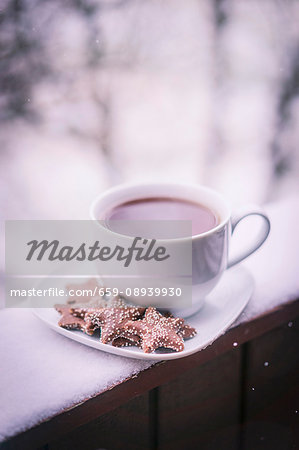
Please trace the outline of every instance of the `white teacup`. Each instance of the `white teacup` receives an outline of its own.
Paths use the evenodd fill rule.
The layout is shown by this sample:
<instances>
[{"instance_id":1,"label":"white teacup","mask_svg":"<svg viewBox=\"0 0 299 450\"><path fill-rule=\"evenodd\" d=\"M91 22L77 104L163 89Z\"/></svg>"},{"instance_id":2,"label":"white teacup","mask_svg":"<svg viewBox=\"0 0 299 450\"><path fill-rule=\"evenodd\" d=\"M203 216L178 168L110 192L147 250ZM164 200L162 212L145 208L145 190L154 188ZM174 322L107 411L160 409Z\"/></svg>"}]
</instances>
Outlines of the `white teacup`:
<instances>
[{"instance_id":1,"label":"white teacup","mask_svg":"<svg viewBox=\"0 0 299 450\"><path fill-rule=\"evenodd\" d=\"M104 220L107 212L116 207L130 201L151 198L173 198L200 204L217 213L218 221L215 227L203 233L192 236L192 307L178 312L181 316L186 317L198 311L203 304L204 299L219 281L224 271L243 260L257 250L265 242L270 230L270 221L266 214L259 208L244 209L237 214L232 215L226 200L218 193L208 188L202 186L172 183L155 183L139 184L126 184L117 186L105 192L95 199L91 206L90 213L93 220ZM248 250L243 250L235 259L228 259L230 239L238 223L245 218L253 215L260 216L262 220L254 242ZM172 239L172 245L178 247L181 243L181 238ZM133 237L119 235L120 239L124 238L124 242L133 241ZM107 277L104 281L107 287L114 288ZM119 287L126 288L122 283L128 283L128 279L121 281ZM134 278L134 286L138 286L138 279Z\"/></svg>"}]
</instances>

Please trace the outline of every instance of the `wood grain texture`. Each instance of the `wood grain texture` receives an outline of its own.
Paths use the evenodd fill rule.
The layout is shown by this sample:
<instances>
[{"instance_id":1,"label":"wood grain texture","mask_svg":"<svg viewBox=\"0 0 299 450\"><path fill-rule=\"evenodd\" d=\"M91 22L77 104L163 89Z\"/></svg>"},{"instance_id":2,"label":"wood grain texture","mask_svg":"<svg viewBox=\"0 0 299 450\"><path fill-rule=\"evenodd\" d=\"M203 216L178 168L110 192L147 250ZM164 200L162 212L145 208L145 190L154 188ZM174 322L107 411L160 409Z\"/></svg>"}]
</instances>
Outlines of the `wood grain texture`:
<instances>
[{"instance_id":1,"label":"wood grain texture","mask_svg":"<svg viewBox=\"0 0 299 450\"><path fill-rule=\"evenodd\" d=\"M246 379L244 386L245 406L242 438L244 450L259 449L277 449L281 450L299 448L299 353L298 349L299 337L299 321L295 320L274 330L248 343Z\"/></svg>"},{"instance_id":2,"label":"wood grain texture","mask_svg":"<svg viewBox=\"0 0 299 450\"><path fill-rule=\"evenodd\" d=\"M191 370L167 384L160 387L159 406L159 449L174 449L191 448L233 450L238 448L239 440L239 410L241 391L240 392L241 349L237 348L218 357L213 360Z\"/></svg>"},{"instance_id":3,"label":"wood grain texture","mask_svg":"<svg viewBox=\"0 0 299 450\"><path fill-rule=\"evenodd\" d=\"M135 398L113 411L103 415L89 423L67 434L64 438L52 441L48 445L48 450L83 450L105 449L122 450L125 448L136 450L149 449L151 440L150 433L149 410L149 392L143 395Z\"/></svg>"}]
</instances>

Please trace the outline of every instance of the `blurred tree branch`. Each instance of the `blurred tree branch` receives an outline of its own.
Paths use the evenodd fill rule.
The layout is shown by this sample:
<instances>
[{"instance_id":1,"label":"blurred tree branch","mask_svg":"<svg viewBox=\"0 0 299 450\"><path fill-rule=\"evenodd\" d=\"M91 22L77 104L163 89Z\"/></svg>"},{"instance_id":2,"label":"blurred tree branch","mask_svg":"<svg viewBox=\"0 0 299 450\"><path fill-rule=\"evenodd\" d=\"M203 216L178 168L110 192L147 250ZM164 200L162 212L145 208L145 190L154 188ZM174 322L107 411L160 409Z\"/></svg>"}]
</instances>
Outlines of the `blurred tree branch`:
<instances>
[{"instance_id":1,"label":"blurred tree branch","mask_svg":"<svg viewBox=\"0 0 299 450\"><path fill-rule=\"evenodd\" d=\"M294 157L295 148L291 147L298 144L286 139L288 129L292 124L292 120L296 120L292 116L292 106L299 94L299 42L294 47L291 57L290 70L287 71L287 75L281 84L280 96L278 100L277 113L278 117L276 130L273 139L272 148L273 164L274 176L280 177L291 169Z\"/></svg>"},{"instance_id":2,"label":"blurred tree branch","mask_svg":"<svg viewBox=\"0 0 299 450\"><path fill-rule=\"evenodd\" d=\"M40 80L42 76L50 70L45 61L43 54L44 49L41 41L37 39L34 32L33 19L30 13L31 6L26 2L19 0L11 0L1 12L0 19L0 72L1 98L0 121L10 120L17 116L22 116L28 119L36 118L31 106L30 101L31 92L33 84Z\"/></svg>"},{"instance_id":3,"label":"blurred tree branch","mask_svg":"<svg viewBox=\"0 0 299 450\"><path fill-rule=\"evenodd\" d=\"M46 77L55 76L52 66L47 54L47 39L51 39L51 36L47 36L47 29L41 30L35 25L38 21L38 15L41 8L48 8L50 16L55 14L55 7L60 8L62 3L54 0L41 2L37 0L8 0L2 7L0 14L0 84L1 88L0 99L0 121L5 121L20 117L31 121L40 119L39 112L35 111L31 101L31 96L34 86ZM96 13L114 8L122 7L128 0L95 1L91 0L69 0L63 3L66 15L68 8L74 10L83 17L90 36L87 51L89 58L87 63L91 66L97 66L103 53L102 42L100 38L96 44L94 35L100 35L100 30L94 20Z\"/></svg>"}]
</instances>

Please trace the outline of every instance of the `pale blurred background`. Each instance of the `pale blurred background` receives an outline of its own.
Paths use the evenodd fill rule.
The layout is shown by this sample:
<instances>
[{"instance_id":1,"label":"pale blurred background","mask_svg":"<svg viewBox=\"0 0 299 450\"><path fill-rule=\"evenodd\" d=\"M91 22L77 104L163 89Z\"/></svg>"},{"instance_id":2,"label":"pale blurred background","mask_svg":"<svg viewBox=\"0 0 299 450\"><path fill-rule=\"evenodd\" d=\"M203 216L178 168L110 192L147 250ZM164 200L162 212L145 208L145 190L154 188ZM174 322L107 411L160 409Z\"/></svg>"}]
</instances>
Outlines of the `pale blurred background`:
<instances>
[{"instance_id":1,"label":"pale blurred background","mask_svg":"<svg viewBox=\"0 0 299 450\"><path fill-rule=\"evenodd\" d=\"M88 218L88 209L93 198L108 187L127 181L168 180L206 184L224 193L236 207L244 203L264 203L286 197L298 191L299 177L299 87L299 2L271 0L114 0L100 1L69 0L65 1L1 0L0 37L1 64L0 68L1 180L0 199L3 218L61 219Z\"/></svg>"}]
</instances>

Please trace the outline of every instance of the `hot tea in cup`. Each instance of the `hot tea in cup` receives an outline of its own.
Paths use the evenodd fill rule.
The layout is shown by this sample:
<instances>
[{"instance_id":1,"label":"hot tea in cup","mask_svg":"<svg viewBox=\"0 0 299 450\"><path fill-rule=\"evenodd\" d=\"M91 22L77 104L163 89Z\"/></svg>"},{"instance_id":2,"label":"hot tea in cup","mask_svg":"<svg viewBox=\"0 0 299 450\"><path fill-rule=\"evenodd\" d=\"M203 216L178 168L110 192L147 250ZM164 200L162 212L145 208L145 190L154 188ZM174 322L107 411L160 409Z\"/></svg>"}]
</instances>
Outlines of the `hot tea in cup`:
<instances>
[{"instance_id":1,"label":"hot tea in cup","mask_svg":"<svg viewBox=\"0 0 299 450\"><path fill-rule=\"evenodd\" d=\"M126 229L123 233L132 236L148 234L148 229L142 228L142 221L164 220L173 221L192 221L192 236L200 235L214 228L220 222L216 212L204 205L183 199L169 197L150 197L128 201L116 206L106 213L105 220L108 228L116 232L122 232L122 221L129 221L133 224L137 223L138 227L134 226L131 230ZM162 238L157 234L157 230L155 230L155 236L144 236L152 238ZM169 238L174 238L171 228L169 231ZM185 237L183 236L175 236L178 237Z\"/></svg>"}]
</instances>

